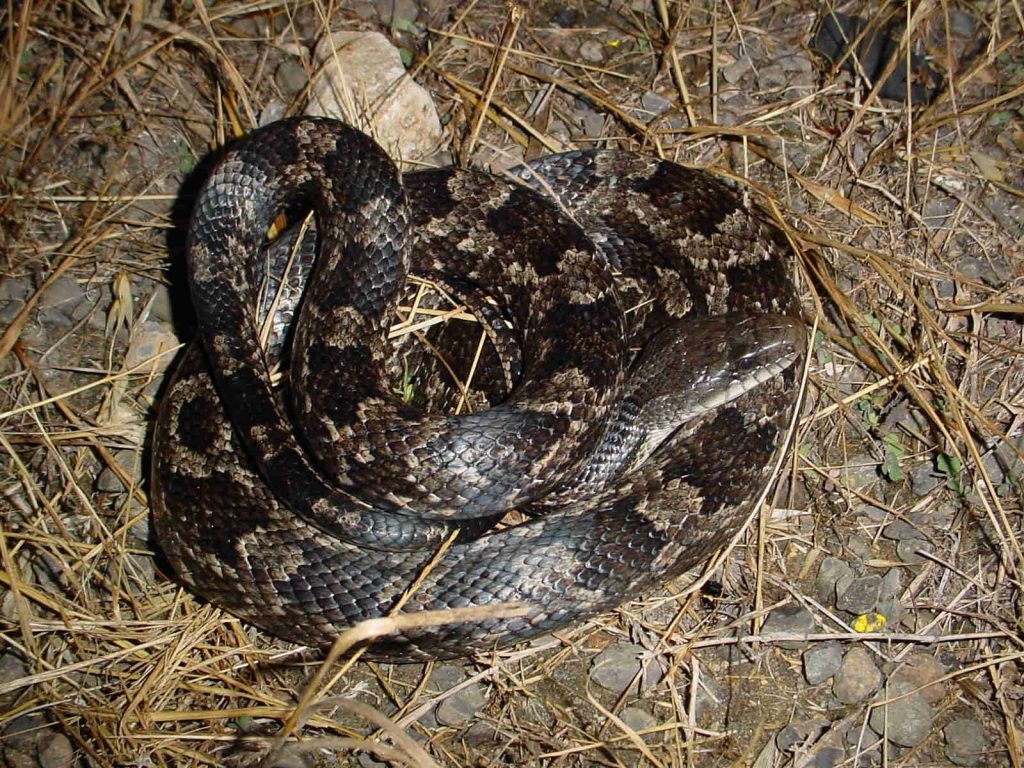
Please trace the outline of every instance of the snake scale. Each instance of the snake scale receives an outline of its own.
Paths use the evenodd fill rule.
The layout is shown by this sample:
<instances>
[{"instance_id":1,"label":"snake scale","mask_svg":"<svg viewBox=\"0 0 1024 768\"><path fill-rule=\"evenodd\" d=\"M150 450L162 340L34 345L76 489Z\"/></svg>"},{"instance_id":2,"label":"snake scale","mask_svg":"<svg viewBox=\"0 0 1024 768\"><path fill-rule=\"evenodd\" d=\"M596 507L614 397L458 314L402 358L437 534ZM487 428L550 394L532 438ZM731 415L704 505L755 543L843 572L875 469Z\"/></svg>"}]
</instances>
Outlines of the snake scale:
<instances>
[{"instance_id":1,"label":"snake scale","mask_svg":"<svg viewBox=\"0 0 1024 768\"><path fill-rule=\"evenodd\" d=\"M200 339L189 347L165 393L155 431L151 495L158 543L186 587L280 638L322 647L360 619L387 615L415 580L422 579L402 612L517 601L527 606L527 615L416 629L374 643L370 655L399 661L467 655L519 641L610 609L697 564L734 534L767 481L796 404L805 336L790 275L794 260L786 238L767 216L711 174L627 152L590 151L548 156L515 171L512 179L454 168L401 175L371 138L336 121L302 117L259 128L227 148L199 193L190 222L187 254ZM487 409L459 416L412 407L394 395L394 351L386 334L410 273L436 281L494 318L487 333L513 358ZM306 237L302 269L264 242L275 215L313 210L316 238ZM525 523L493 526L512 508L527 511ZM287 281L292 299L275 305L266 297ZM457 529L457 538L434 564L438 547ZM287 372L280 387L271 376L279 362ZM268 344L262 331L268 320L278 329Z\"/></svg>"}]
</instances>

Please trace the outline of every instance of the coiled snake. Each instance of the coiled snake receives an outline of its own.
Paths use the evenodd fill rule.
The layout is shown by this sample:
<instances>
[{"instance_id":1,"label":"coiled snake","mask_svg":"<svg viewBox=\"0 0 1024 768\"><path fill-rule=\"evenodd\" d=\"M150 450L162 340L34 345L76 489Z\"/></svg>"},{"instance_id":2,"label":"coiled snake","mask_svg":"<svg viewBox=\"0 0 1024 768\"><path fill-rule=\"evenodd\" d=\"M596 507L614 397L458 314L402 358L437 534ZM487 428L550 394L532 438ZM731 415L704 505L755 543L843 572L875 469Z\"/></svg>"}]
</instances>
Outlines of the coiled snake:
<instances>
[{"instance_id":1,"label":"coiled snake","mask_svg":"<svg viewBox=\"0 0 1024 768\"><path fill-rule=\"evenodd\" d=\"M793 264L787 240L760 210L745 206L733 189L707 173L625 152L581 152L550 156L519 170L517 181L454 168L400 175L370 138L333 120L293 118L258 129L229 148L206 181L193 210L188 243L190 277L201 342L190 346L164 397L155 433L152 502L159 545L188 588L283 639L322 646L358 620L387 614L455 527L463 532L427 574L402 611L521 601L528 615L421 629L373 645L373 654L395 660L464 655L546 632L615 606L693 566L734 534L766 480L796 402L798 370L805 339L789 274ZM445 285L484 315L496 346L512 350L495 406L464 416L425 413L394 397L387 330L409 271ZM314 210L318 253L310 275L265 247L265 233L279 211ZM287 279L302 298L294 328L287 328L295 304L268 306L267 292ZM487 528L512 507L530 511L527 521L498 531ZM270 368L285 359L290 386L274 387ZM266 350L259 337L268 315L280 330Z\"/></svg>"}]
</instances>

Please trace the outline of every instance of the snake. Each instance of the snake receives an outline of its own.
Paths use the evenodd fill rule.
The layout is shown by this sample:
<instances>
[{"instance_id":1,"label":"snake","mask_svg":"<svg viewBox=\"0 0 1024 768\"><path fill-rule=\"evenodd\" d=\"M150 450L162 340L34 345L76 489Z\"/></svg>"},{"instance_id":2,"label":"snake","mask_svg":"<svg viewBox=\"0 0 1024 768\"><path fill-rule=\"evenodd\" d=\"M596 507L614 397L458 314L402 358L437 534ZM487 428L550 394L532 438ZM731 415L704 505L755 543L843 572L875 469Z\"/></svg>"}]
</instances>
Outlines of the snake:
<instances>
[{"instance_id":1,"label":"snake","mask_svg":"<svg viewBox=\"0 0 1024 768\"><path fill-rule=\"evenodd\" d=\"M343 122L325 118L288 118L251 131L224 150L198 192L188 225L186 257L197 332L165 389L154 429L150 496L157 544L185 588L282 640L324 648L359 621L401 613L514 603L523 610L459 622L404 626L368 645L370 657L397 662L456 657L488 652L584 621L654 589L702 562L737 533L779 462L797 404L806 337L793 278L793 246L773 217L716 174L621 149L581 150L545 156L501 175L461 167L402 172L372 138ZM395 393L396 350L387 333L412 276L442 286L474 312L491 344L487 407L461 414L408 402ZM290 222L309 212L313 225L272 242L267 233L283 213Z\"/></svg>"}]
</instances>

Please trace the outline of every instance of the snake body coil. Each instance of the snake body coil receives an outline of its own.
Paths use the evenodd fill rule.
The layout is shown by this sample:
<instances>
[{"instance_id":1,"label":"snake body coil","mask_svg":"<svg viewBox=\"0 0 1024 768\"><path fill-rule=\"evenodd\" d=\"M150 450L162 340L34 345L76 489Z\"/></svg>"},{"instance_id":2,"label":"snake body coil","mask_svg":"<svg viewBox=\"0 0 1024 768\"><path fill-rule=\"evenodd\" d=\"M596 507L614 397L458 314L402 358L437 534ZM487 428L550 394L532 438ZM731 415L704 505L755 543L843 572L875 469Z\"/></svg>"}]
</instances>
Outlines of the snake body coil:
<instances>
[{"instance_id":1,"label":"snake body coil","mask_svg":"<svg viewBox=\"0 0 1024 768\"><path fill-rule=\"evenodd\" d=\"M155 434L152 501L160 545L187 587L281 638L322 646L358 620L387 614L457 526L463 531L401 609L407 611L518 601L528 606L527 616L417 629L372 646L373 654L395 660L462 655L530 637L613 607L696 564L732 536L767 479L795 404L804 338L790 277L792 256L784 237L762 213L743 205L734 191L706 173L624 152L586 152L549 156L519 171L520 183L454 168L399 176L388 157L365 135L332 120L285 120L255 131L227 150L200 192L189 228L189 269L201 340L189 348L164 398ZM426 413L405 405L392 394L386 333L409 271L449 287L495 317L492 333L514 349L500 403L464 417ZM268 253L264 236L278 211L313 208L318 249L311 275ZM289 279L302 306L267 306L267 290ZM527 522L498 531L483 530L512 507L531 511ZM270 368L286 358L289 386L275 388ZM260 340L267 318L279 329L269 347Z\"/></svg>"}]
</instances>

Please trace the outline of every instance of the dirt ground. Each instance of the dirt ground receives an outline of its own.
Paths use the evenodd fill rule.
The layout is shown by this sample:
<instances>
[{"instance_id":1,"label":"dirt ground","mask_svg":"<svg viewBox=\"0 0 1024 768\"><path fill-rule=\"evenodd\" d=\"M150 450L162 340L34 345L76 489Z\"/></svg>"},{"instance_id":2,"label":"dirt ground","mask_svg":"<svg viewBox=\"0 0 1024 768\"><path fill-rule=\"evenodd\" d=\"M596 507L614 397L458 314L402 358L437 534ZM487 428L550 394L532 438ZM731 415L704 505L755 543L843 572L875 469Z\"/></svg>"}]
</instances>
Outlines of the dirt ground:
<instances>
[{"instance_id":1,"label":"dirt ground","mask_svg":"<svg viewBox=\"0 0 1024 768\"><path fill-rule=\"evenodd\" d=\"M0 761L9 766L345 765L730 766L1021 766L1024 698L1022 482L1024 467L1024 7L1018 2L849 3L834 9L866 23L829 22L855 41L856 56L829 49L821 4L807 2L497 1L223 2L25 2L0 7L4 42L0 56L0 447ZM306 107L314 46L328 28L384 32L436 106L445 139L435 159L493 168L573 147L614 146L659 155L741 180L752 199L778 215L799 254L797 280L813 342L805 408L776 491L735 545L703 570L621 610L534 643L455 665L321 664L322 654L279 641L191 596L178 586L151 532L147 503L150 429L165 373L192 332L181 245L196 183L217 147L257 125Z\"/></svg>"}]
</instances>

